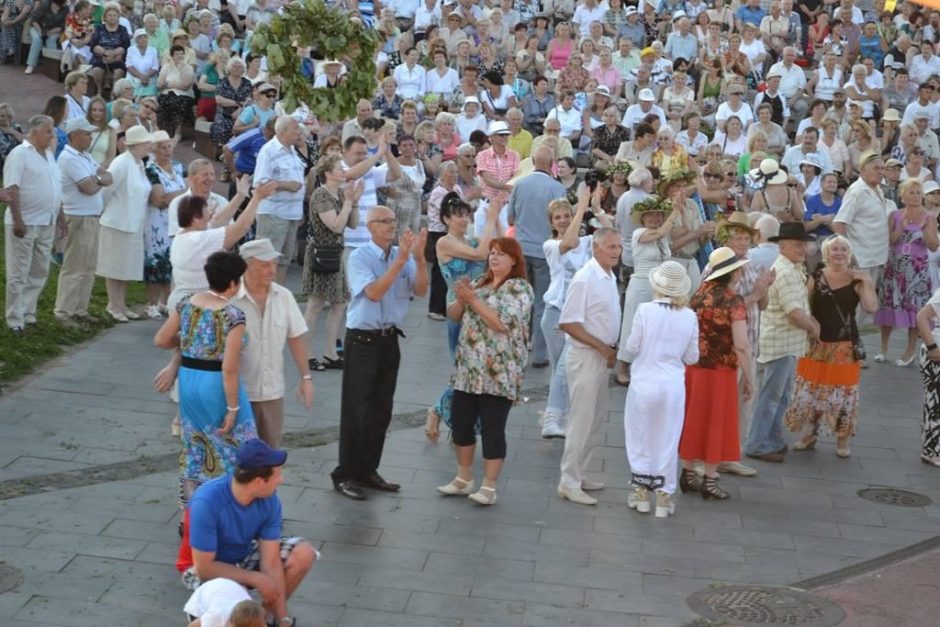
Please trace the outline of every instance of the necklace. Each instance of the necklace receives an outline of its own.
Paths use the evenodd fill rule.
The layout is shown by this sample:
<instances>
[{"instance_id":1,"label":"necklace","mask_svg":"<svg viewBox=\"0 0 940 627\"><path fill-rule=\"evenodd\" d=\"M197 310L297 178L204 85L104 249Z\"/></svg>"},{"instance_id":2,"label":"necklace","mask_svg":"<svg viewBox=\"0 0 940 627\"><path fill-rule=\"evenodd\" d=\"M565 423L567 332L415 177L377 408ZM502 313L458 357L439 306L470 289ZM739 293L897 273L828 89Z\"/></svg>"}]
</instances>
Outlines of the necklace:
<instances>
[{"instance_id":1,"label":"necklace","mask_svg":"<svg viewBox=\"0 0 940 627\"><path fill-rule=\"evenodd\" d=\"M230 302L228 298L210 289L211 290L207 290L208 293L228 303Z\"/></svg>"}]
</instances>

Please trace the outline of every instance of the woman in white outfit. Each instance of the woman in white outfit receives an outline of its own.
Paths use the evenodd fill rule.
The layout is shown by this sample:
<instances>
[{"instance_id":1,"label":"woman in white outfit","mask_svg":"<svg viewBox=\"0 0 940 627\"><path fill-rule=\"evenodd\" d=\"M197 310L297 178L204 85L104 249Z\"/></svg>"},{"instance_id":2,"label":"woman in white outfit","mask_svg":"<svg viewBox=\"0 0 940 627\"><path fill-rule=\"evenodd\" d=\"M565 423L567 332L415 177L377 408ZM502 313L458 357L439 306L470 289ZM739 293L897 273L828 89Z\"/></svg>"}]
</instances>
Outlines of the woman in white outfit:
<instances>
[{"instance_id":1,"label":"woman in white outfit","mask_svg":"<svg viewBox=\"0 0 940 627\"><path fill-rule=\"evenodd\" d=\"M628 497L628 505L641 513L650 512L650 493L656 491L655 517L663 518L674 512L673 496L677 485L678 446L683 426L685 407L685 367L698 362L699 356L697 316L687 306L691 281L684 267L675 261L666 261L650 274L649 279L653 300L638 307L629 338L623 344L628 356L636 365L626 399L624 419L626 450L632 474L633 493Z\"/></svg>"},{"instance_id":2,"label":"woman in white outfit","mask_svg":"<svg viewBox=\"0 0 940 627\"><path fill-rule=\"evenodd\" d=\"M634 205L631 214L632 219L639 227L632 232L633 273L630 278L625 295L619 350L616 358L625 365L617 375L623 384L629 383L629 378L623 381L622 376L629 373L627 369L630 360L626 350L626 341L631 333L634 315L641 304L652 300L652 293L648 279L651 272L671 257L670 240L669 235L673 227L680 219L677 211L669 201L654 195ZM671 212L667 219L666 212Z\"/></svg>"},{"instance_id":3,"label":"woman in white outfit","mask_svg":"<svg viewBox=\"0 0 940 627\"><path fill-rule=\"evenodd\" d=\"M145 170L143 159L151 150L152 135L142 126L134 126L128 130L125 136L126 151L113 160L108 169L115 184L106 188L105 206L100 217L100 231L96 274L105 278L108 297L107 312L116 322L126 322L130 319L140 319L139 315L129 309L125 301L126 289L128 281L142 281L144 268L144 235L151 184Z\"/></svg>"}]
</instances>

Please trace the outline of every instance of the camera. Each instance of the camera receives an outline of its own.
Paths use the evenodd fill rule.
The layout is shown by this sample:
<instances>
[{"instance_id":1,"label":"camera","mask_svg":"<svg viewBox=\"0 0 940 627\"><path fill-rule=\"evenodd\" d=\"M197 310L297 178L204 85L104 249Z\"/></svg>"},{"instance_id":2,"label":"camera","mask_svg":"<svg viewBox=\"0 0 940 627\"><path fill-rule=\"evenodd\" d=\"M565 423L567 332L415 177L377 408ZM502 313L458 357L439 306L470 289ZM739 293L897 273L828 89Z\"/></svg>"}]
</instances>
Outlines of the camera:
<instances>
[{"instance_id":1,"label":"camera","mask_svg":"<svg viewBox=\"0 0 940 627\"><path fill-rule=\"evenodd\" d=\"M607 179L606 173L595 170L592 169L585 174L584 181L585 185L589 188L591 192L595 191L599 183L603 182Z\"/></svg>"}]
</instances>

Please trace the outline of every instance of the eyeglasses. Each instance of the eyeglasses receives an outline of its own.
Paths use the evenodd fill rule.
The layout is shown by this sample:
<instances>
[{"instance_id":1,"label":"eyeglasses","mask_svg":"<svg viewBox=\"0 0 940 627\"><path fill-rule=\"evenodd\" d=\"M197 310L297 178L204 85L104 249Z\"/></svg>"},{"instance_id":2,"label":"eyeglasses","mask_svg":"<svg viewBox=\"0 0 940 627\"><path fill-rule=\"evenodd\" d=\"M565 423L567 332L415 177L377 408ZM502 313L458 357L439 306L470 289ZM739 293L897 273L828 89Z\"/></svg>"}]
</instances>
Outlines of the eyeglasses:
<instances>
[{"instance_id":1,"label":"eyeglasses","mask_svg":"<svg viewBox=\"0 0 940 627\"><path fill-rule=\"evenodd\" d=\"M370 220L369 223L376 223L388 225L397 224L398 221L397 218L385 218L383 219L378 219Z\"/></svg>"},{"instance_id":2,"label":"eyeglasses","mask_svg":"<svg viewBox=\"0 0 940 627\"><path fill-rule=\"evenodd\" d=\"M738 173L734 172L726 172L725 175L727 177L736 177Z\"/></svg>"},{"instance_id":3,"label":"eyeglasses","mask_svg":"<svg viewBox=\"0 0 940 627\"><path fill-rule=\"evenodd\" d=\"M704 178L709 179L721 179L723 175L719 174L715 174L708 173L704 174Z\"/></svg>"}]
</instances>

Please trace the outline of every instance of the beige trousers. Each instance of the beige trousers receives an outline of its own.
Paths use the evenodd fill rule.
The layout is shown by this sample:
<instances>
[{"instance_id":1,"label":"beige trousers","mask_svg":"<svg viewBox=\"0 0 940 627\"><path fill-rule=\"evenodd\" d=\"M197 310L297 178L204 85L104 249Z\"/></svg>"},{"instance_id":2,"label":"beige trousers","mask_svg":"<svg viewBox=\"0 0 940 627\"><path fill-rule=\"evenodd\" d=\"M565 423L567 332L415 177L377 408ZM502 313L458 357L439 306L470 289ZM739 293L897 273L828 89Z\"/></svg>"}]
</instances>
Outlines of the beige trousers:
<instances>
[{"instance_id":1,"label":"beige trousers","mask_svg":"<svg viewBox=\"0 0 940 627\"><path fill-rule=\"evenodd\" d=\"M5 225L5 262L6 266L5 317L7 326L11 328L21 328L28 322L35 322L38 299L47 280L55 232L55 225L37 226L26 226L26 234L22 237L16 237L13 233L13 225Z\"/></svg>"},{"instance_id":2,"label":"beige trousers","mask_svg":"<svg viewBox=\"0 0 940 627\"><path fill-rule=\"evenodd\" d=\"M589 466L594 447L592 440L608 411L608 370L606 362L598 351L568 343L565 350L567 351L566 374L569 391L569 418L564 450L561 461L561 478L558 486L572 489L581 489L585 469Z\"/></svg>"},{"instance_id":3,"label":"beige trousers","mask_svg":"<svg viewBox=\"0 0 940 627\"><path fill-rule=\"evenodd\" d=\"M65 215L68 228L68 233L62 265L59 275L54 314L58 316L71 316L87 314L93 286L97 261L99 218L95 216L71 216Z\"/></svg>"},{"instance_id":4,"label":"beige trousers","mask_svg":"<svg viewBox=\"0 0 940 627\"><path fill-rule=\"evenodd\" d=\"M277 448L281 445L284 419L284 409L283 398L266 401L252 401L251 403L259 438L272 447Z\"/></svg>"}]
</instances>

